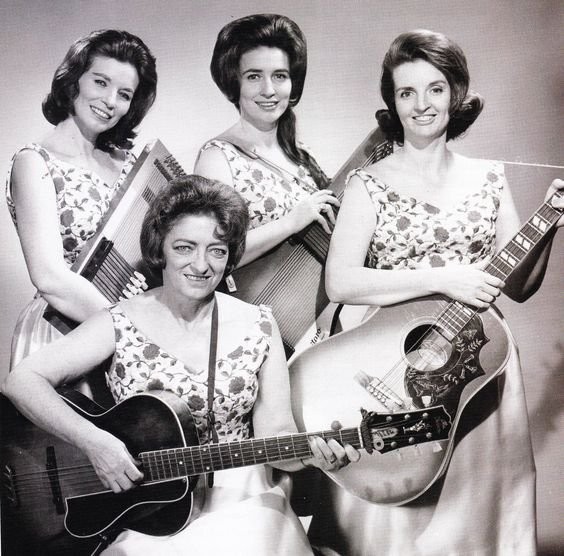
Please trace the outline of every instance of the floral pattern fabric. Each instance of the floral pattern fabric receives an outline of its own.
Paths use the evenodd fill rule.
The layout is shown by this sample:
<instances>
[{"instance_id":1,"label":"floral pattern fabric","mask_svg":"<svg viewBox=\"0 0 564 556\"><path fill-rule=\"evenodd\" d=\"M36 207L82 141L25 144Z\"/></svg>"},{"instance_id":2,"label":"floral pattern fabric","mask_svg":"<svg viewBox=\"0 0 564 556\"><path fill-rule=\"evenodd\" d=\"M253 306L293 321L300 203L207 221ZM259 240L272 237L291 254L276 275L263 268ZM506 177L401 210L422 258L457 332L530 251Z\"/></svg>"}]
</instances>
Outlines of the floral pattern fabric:
<instances>
[{"instance_id":1,"label":"floral pattern fabric","mask_svg":"<svg viewBox=\"0 0 564 556\"><path fill-rule=\"evenodd\" d=\"M129 151L125 152L126 158L119 176L115 183L107 184L93 172L56 158L40 145L32 143L25 146L14 155L10 168L7 181L6 193L8 209L14 223L17 228L17 220L16 209L11 194L11 168L18 153L24 150L32 150L38 153L43 157L55 188L60 232L64 250L64 257L69 267L75 261L86 241L94 235L114 196L132 167L135 158Z\"/></svg>"},{"instance_id":2,"label":"floral pattern fabric","mask_svg":"<svg viewBox=\"0 0 564 556\"><path fill-rule=\"evenodd\" d=\"M207 427L208 369L194 368L169 354L154 343L135 326L117 304L110 308L115 330L116 350L107 378L108 385L117 403L135 394L151 390L165 390L170 391L186 401L194 418L201 442L210 442ZM217 354L214 400L214 410L219 441L240 440L251 437L251 411L258 395L258 373L269 352L272 329L272 314L268 307L259 305L255 322L247 334L242 337L239 345L229 353Z\"/></svg>"},{"instance_id":3,"label":"floral pattern fabric","mask_svg":"<svg viewBox=\"0 0 564 556\"><path fill-rule=\"evenodd\" d=\"M347 179L356 176L362 180L369 194L376 213L377 225L369 246L367 257L367 266L379 269L413 269L444 266L451 263L460 264L470 264L495 254L495 227L501 192L505 183L503 167L500 163L493 163L485 173L482 187L467 196L448 211L396 192L378 178L361 169L353 170Z\"/></svg>"},{"instance_id":4,"label":"floral pattern fabric","mask_svg":"<svg viewBox=\"0 0 564 556\"><path fill-rule=\"evenodd\" d=\"M297 176L303 184L295 179L287 179L269 168L259 161L246 157L229 142L218 140L211 140L202 147L201 151L211 148L217 148L221 150L227 161L231 171L234 189L246 200L249 212L251 230L255 228L286 215L293 209L296 204L309 197L318 187L308 170L304 166L299 166Z\"/></svg>"}]
</instances>

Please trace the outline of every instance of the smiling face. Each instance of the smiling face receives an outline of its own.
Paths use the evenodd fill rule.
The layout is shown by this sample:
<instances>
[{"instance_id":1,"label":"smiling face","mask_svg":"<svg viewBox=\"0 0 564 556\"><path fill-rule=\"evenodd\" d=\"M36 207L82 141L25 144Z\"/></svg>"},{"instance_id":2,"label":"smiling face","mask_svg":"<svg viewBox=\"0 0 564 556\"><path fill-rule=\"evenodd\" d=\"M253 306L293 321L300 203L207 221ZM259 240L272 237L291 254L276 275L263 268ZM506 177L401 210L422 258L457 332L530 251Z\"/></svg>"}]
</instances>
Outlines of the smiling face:
<instances>
[{"instance_id":1,"label":"smiling face","mask_svg":"<svg viewBox=\"0 0 564 556\"><path fill-rule=\"evenodd\" d=\"M162 271L164 287L171 289L176 293L189 300L203 300L212 295L222 278L228 261L229 249L226 242L217 238L216 233L218 226L217 220L212 216L201 214L199 215L186 215L177 220L165 238L163 244L163 251L165 266Z\"/></svg>"},{"instance_id":2,"label":"smiling face","mask_svg":"<svg viewBox=\"0 0 564 556\"><path fill-rule=\"evenodd\" d=\"M279 119L288 107L292 86L288 56L282 49L270 47L261 46L242 54L239 65L240 85L240 96L239 103L241 116L261 130L269 130L275 128Z\"/></svg>"},{"instance_id":3,"label":"smiling face","mask_svg":"<svg viewBox=\"0 0 564 556\"><path fill-rule=\"evenodd\" d=\"M139 82L137 71L132 64L101 56L94 56L90 68L82 74L78 81L78 94L73 103L75 121L85 136L94 139L101 133L115 126L122 117L128 112L134 94Z\"/></svg>"},{"instance_id":4,"label":"smiling face","mask_svg":"<svg viewBox=\"0 0 564 556\"><path fill-rule=\"evenodd\" d=\"M412 62L407 62L400 65L393 70L394 93L394 100L398 116L403 127L405 140L416 143L436 139L445 133L450 118L449 112L451 97L451 91L448 81L444 74L428 62L419 59Z\"/></svg>"}]
</instances>

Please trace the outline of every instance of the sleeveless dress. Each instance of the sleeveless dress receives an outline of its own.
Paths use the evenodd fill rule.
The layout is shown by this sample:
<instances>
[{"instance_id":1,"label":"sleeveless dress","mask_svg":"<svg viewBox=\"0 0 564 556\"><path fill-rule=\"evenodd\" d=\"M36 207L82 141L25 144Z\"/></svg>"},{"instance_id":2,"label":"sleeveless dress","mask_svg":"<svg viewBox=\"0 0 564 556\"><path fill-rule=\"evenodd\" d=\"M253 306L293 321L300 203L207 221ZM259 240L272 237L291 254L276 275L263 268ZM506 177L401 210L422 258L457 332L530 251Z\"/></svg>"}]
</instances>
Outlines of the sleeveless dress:
<instances>
[{"instance_id":1,"label":"sleeveless dress","mask_svg":"<svg viewBox=\"0 0 564 556\"><path fill-rule=\"evenodd\" d=\"M314 516L309 533L312 545L319 547L322 553L352 556L389 555L430 556L466 555L479 556L528 556L536 553L535 496L535 470L520 365L514 341L507 329L512 350L504 372L483 389L466 408L466 420L475 418L479 424L462 438L457 445L444 478L418 499L410 504L395 507L369 503L353 496L330 481L326 481L319 510ZM376 215L377 225L367 252L367 266L380 269L415 269L473 263L495 253L495 226L501 191L505 183L502 164L487 162L482 187L448 211L400 194L363 170L355 170L349 175L360 178L368 191ZM488 406L497 408L479 421Z\"/></svg>"},{"instance_id":2,"label":"sleeveless dress","mask_svg":"<svg viewBox=\"0 0 564 556\"><path fill-rule=\"evenodd\" d=\"M286 215L300 202L319 189L307 168L299 166L297 176L301 180L287 179L257 160L246 157L235 147L230 142L214 139L209 141L201 148L201 152L211 148L218 148L224 154L232 174L234 188L243 198L246 202L249 210L250 223L249 228L253 229Z\"/></svg>"},{"instance_id":3,"label":"sleeveless dress","mask_svg":"<svg viewBox=\"0 0 564 556\"><path fill-rule=\"evenodd\" d=\"M312 554L304 529L290 507L287 498L292 485L287 473L276 473L276 480L271 467L262 465L215 472L213 488L202 487L205 491L205 499L200 516L175 535L158 537L126 530L103 552L104 556L151 554L172 555L226 554L244 556L275 554L293 556ZM118 304L109 309L114 324L116 344L114 357L106 380L117 403L137 393L155 389L171 391L186 401L194 418L201 442L210 442L206 419L208 369L195 369L165 352L131 322ZM260 369L269 354L272 326L272 314L267 306L252 307L257 315L250 326L242 326L240 340L231 352L217 354L214 405L218 442L242 440L250 437L252 409L258 394ZM216 302L220 301L221 294L216 294ZM222 306L220 302L218 308L221 316ZM198 488L205 482L200 479Z\"/></svg>"},{"instance_id":4,"label":"sleeveless dress","mask_svg":"<svg viewBox=\"0 0 564 556\"><path fill-rule=\"evenodd\" d=\"M114 184L109 185L93 172L56 158L40 145L33 143L25 146L16 152L11 162L7 178L6 193L8 209L17 230L17 219L16 208L12 198L11 185L12 166L17 155L24 150L32 150L40 154L44 160L56 192L57 211L59 220L59 229L64 252L64 259L69 267L73 264L87 240L93 236L112 199L124 181L134 162L135 158L129 151L125 151L125 160L119 176ZM12 338L10 370L28 355L61 336L60 332L48 323L42 316L48 303L37 293L34 298L19 315Z\"/></svg>"}]
</instances>

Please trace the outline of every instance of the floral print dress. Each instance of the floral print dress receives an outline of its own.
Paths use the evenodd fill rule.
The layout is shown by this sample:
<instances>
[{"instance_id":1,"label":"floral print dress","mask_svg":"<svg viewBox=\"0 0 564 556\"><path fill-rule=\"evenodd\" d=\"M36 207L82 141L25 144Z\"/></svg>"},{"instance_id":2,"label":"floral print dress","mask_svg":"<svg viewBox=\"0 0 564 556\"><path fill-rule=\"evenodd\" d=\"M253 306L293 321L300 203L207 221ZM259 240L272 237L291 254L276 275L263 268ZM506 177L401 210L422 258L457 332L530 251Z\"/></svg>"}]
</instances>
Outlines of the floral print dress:
<instances>
[{"instance_id":1,"label":"floral print dress","mask_svg":"<svg viewBox=\"0 0 564 556\"><path fill-rule=\"evenodd\" d=\"M308 197L319 188L306 168L301 165L298 169L297 176L299 180L283 177L260 162L245 156L229 142L215 139L208 142L202 147L201 151L211 148L219 148L224 155L230 168L235 189L247 202L250 220L250 230L286 215L300 202Z\"/></svg>"},{"instance_id":2,"label":"floral print dress","mask_svg":"<svg viewBox=\"0 0 564 556\"><path fill-rule=\"evenodd\" d=\"M17 230L17 217L15 204L12 198L11 183L12 165L17 155L24 150L36 151L44 160L55 190L60 234L66 263L70 266L74 263L86 241L94 235L114 196L126 178L136 158L129 151L125 151L125 160L119 176L114 184L107 184L93 172L58 159L38 144L33 143L25 146L16 152L12 160L7 178L6 193L8 209ZM47 302L37 294L19 316L12 339L11 368L28 355L48 343L62 335L42 317Z\"/></svg>"},{"instance_id":3,"label":"floral print dress","mask_svg":"<svg viewBox=\"0 0 564 556\"><path fill-rule=\"evenodd\" d=\"M103 552L104 556L151 554L165 555L204 554L262 555L273 554L304 556L312 554L304 529L287 502L291 485L289 477L282 472L274 479L272 469L264 464L215 472L213 489L206 489L201 479L196 487L205 489L205 500L198 517L184 529L172 536L157 537L126 530ZM106 379L116 402L138 393L157 389L171 391L187 402L198 430L201 443L211 441L206 418L208 369L199 369L177 359L157 345L132 323L118 304L110 308L115 332L116 350ZM273 318L270 309L265 306L253 307L254 322L241 324L241 336L235 348L226 353L217 352L214 409L219 443L250 438L252 409L259 391L259 372L269 353ZM215 294L220 316L222 309L222 294ZM220 319L219 337L222 332Z\"/></svg>"},{"instance_id":4,"label":"floral print dress","mask_svg":"<svg viewBox=\"0 0 564 556\"><path fill-rule=\"evenodd\" d=\"M354 497L327 480L318 512L314 515L309 532L310 540L325 554L340 554L350 556L370 556L374 554L422 556L445 556L449 555L496 556L535 554L535 470L521 373L517 351L510 332L506 329L511 345L511 353L504 372L477 396L466 409L466 419L479 423L458 440L450 465L443 479L413 503L397 507L373 504ZM502 164L482 161L484 171L480 186L448 211L398 193L378 178L363 170L354 170L349 177L356 176L362 181L370 197L377 224L369 245L365 266L381 269L416 269L474 263L495 253L495 226L502 190L506 183Z\"/></svg>"}]
</instances>

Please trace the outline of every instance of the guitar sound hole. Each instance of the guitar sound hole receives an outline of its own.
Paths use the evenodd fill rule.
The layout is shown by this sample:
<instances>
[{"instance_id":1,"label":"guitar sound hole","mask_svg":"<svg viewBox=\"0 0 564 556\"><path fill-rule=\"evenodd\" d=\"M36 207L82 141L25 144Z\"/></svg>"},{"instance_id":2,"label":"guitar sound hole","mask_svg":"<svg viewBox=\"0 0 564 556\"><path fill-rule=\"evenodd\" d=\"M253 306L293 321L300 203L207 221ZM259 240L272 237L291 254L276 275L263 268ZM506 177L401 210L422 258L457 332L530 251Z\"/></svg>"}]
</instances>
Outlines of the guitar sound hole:
<instances>
[{"instance_id":1,"label":"guitar sound hole","mask_svg":"<svg viewBox=\"0 0 564 556\"><path fill-rule=\"evenodd\" d=\"M404 343L404 350L405 356L410 366L422 372L432 372L441 368L447 363L451 352L451 345L449 341L441 335L438 327L426 324L418 326L409 332L406 337Z\"/></svg>"}]
</instances>

